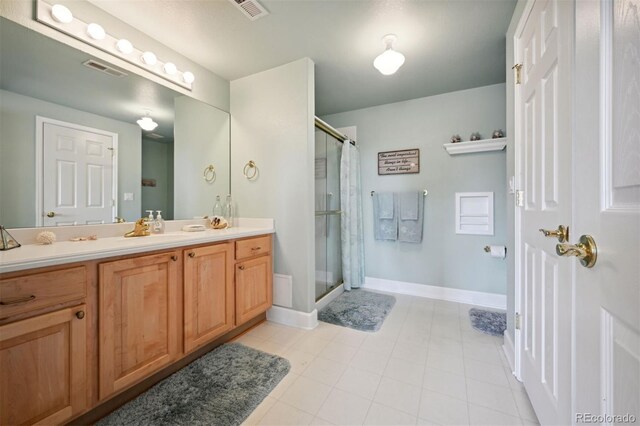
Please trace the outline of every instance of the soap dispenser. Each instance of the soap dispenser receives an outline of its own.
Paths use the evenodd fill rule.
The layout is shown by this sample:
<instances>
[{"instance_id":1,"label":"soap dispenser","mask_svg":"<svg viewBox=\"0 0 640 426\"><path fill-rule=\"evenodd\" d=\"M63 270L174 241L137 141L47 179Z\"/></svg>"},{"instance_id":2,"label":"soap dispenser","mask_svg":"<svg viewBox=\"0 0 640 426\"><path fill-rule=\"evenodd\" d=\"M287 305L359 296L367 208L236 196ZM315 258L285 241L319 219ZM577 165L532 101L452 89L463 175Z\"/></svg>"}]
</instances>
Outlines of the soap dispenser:
<instances>
[{"instance_id":1,"label":"soap dispenser","mask_svg":"<svg viewBox=\"0 0 640 426\"><path fill-rule=\"evenodd\" d=\"M148 214L147 220L150 226L154 223L153 210L146 210L146 211Z\"/></svg>"},{"instance_id":2,"label":"soap dispenser","mask_svg":"<svg viewBox=\"0 0 640 426\"><path fill-rule=\"evenodd\" d=\"M153 228L153 232L157 234L163 234L165 231L165 224L164 220L161 215L161 211L158 210L157 213Z\"/></svg>"}]
</instances>

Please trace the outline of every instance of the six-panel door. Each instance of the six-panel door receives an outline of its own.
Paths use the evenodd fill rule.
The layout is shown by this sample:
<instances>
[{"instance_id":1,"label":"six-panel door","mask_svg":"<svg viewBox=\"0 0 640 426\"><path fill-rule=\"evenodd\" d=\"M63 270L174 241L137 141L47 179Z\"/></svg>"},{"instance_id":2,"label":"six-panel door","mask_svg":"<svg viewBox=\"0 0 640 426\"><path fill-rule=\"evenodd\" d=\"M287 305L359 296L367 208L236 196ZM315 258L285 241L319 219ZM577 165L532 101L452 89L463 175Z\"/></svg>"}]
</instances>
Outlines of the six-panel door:
<instances>
[{"instance_id":1,"label":"six-panel door","mask_svg":"<svg viewBox=\"0 0 640 426\"><path fill-rule=\"evenodd\" d=\"M5 325L0 327L0 424L5 425L30 424L62 424L86 408L87 404L87 328L87 321L84 314L86 309L85 304L76 307L65 309Z\"/></svg>"},{"instance_id":2,"label":"six-panel door","mask_svg":"<svg viewBox=\"0 0 640 426\"><path fill-rule=\"evenodd\" d=\"M189 352L198 347L233 329L234 325L234 286L233 267L234 243L230 242L210 246L184 250L184 336L185 352Z\"/></svg>"},{"instance_id":3,"label":"six-panel door","mask_svg":"<svg viewBox=\"0 0 640 426\"><path fill-rule=\"evenodd\" d=\"M267 310L272 305L272 263L271 256L261 256L256 258L240 262L236 266L236 324L239 325L253 318L257 315Z\"/></svg>"},{"instance_id":4,"label":"six-panel door","mask_svg":"<svg viewBox=\"0 0 640 426\"><path fill-rule=\"evenodd\" d=\"M100 281L99 286L99 394L102 399L146 377L177 359L180 352L180 345L178 340L180 320L177 299L180 280L178 265L178 251L119 260L101 264L99 268Z\"/></svg>"}]
</instances>

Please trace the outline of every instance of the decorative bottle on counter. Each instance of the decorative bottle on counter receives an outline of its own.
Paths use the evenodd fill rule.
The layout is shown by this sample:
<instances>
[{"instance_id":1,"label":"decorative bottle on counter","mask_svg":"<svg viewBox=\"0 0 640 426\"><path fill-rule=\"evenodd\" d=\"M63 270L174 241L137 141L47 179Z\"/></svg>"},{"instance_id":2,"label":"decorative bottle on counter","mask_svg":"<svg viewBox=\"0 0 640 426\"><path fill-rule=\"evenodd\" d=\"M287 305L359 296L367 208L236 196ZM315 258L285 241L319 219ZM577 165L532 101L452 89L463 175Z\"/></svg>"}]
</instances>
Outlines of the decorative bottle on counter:
<instances>
[{"instance_id":1,"label":"decorative bottle on counter","mask_svg":"<svg viewBox=\"0 0 640 426\"><path fill-rule=\"evenodd\" d=\"M223 216L223 212L221 202L220 195L217 195L216 197L216 201L213 208L213 214L214 218L216 216L220 217Z\"/></svg>"},{"instance_id":2,"label":"decorative bottle on counter","mask_svg":"<svg viewBox=\"0 0 640 426\"><path fill-rule=\"evenodd\" d=\"M225 207L224 205L223 215L226 220L227 220L228 226L229 228L233 226L234 214L234 210L232 201L231 194L228 194L226 198Z\"/></svg>"}]
</instances>

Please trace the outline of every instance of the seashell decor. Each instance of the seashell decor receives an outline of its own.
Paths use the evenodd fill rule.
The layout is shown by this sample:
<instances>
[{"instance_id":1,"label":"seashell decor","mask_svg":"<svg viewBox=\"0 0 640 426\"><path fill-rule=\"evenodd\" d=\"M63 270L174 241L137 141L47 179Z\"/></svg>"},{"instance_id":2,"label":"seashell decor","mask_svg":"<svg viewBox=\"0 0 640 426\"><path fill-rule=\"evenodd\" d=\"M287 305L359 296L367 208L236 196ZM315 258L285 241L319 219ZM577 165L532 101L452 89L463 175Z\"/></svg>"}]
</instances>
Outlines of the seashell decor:
<instances>
[{"instance_id":1,"label":"seashell decor","mask_svg":"<svg viewBox=\"0 0 640 426\"><path fill-rule=\"evenodd\" d=\"M211 227L214 229L224 229L228 227L228 223L224 217L218 216L213 216L211 220Z\"/></svg>"},{"instance_id":2,"label":"seashell decor","mask_svg":"<svg viewBox=\"0 0 640 426\"><path fill-rule=\"evenodd\" d=\"M47 245L53 244L56 240L56 236L55 233L48 231L44 231L39 233L36 237L36 242L40 244Z\"/></svg>"}]
</instances>

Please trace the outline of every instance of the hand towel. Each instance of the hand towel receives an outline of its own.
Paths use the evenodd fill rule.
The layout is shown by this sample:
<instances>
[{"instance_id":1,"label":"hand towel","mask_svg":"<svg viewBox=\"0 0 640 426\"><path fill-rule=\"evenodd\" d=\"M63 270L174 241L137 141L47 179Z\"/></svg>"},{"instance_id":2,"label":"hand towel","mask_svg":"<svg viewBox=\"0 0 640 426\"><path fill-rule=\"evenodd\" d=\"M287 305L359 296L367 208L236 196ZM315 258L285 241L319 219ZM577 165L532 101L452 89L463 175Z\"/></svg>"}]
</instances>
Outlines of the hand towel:
<instances>
[{"instance_id":1,"label":"hand towel","mask_svg":"<svg viewBox=\"0 0 640 426\"><path fill-rule=\"evenodd\" d=\"M419 192L404 192L399 194L400 204L400 220L418 220L418 210L419 198L422 194Z\"/></svg>"},{"instance_id":2,"label":"hand towel","mask_svg":"<svg viewBox=\"0 0 640 426\"><path fill-rule=\"evenodd\" d=\"M404 215L401 211L398 229L398 240L402 242L417 243L421 243L423 234L424 198L421 192L412 192L410 198L408 193L400 195L400 200L407 194L407 199L412 199L417 196L416 215L410 214L406 214L407 217L416 217L416 219L403 219Z\"/></svg>"},{"instance_id":3,"label":"hand towel","mask_svg":"<svg viewBox=\"0 0 640 426\"><path fill-rule=\"evenodd\" d=\"M395 194L391 193L386 194L391 201L390 203L391 207L391 219L380 218L380 204L379 196L382 194L375 193L373 203L374 225L374 238L377 240L391 240L393 241L397 240L398 232L398 216L394 214L395 202ZM384 202L388 203L388 199Z\"/></svg>"},{"instance_id":4,"label":"hand towel","mask_svg":"<svg viewBox=\"0 0 640 426\"><path fill-rule=\"evenodd\" d=\"M374 193L374 197L378 208L378 214L380 219L393 219L395 215L394 212L395 208L394 193L390 192L385 193Z\"/></svg>"}]
</instances>

